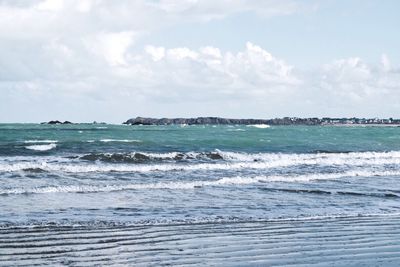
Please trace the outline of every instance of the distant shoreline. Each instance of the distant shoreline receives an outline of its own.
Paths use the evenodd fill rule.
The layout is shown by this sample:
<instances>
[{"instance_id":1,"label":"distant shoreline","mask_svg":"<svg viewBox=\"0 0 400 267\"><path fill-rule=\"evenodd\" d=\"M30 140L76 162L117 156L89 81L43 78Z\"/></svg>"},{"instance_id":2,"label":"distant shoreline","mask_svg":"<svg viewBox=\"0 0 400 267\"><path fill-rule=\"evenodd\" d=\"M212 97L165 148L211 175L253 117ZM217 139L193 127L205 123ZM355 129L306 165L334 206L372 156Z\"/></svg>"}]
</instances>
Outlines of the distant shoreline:
<instances>
[{"instance_id":1,"label":"distant shoreline","mask_svg":"<svg viewBox=\"0 0 400 267\"><path fill-rule=\"evenodd\" d=\"M137 117L127 120L123 124L129 125L264 125L276 126L283 125L325 126L394 126L392 127L400 126L400 119L395 119L391 118L387 119L381 119L375 118L371 119L359 118L307 118L289 117L269 119L235 119L215 117L180 118L153 118Z\"/></svg>"},{"instance_id":2,"label":"distant shoreline","mask_svg":"<svg viewBox=\"0 0 400 267\"><path fill-rule=\"evenodd\" d=\"M325 125L319 125L322 126L332 126L349 127L400 127L400 124L327 124Z\"/></svg>"},{"instance_id":3,"label":"distant shoreline","mask_svg":"<svg viewBox=\"0 0 400 267\"><path fill-rule=\"evenodd\" d=\"M171 125L249 125L287 126L333 126L356 127L363 127L367 126L374 127L400 127L400 119L381 119L375 118L371 119L361 118L307 118L289 117L269 119L236 119L216 117L177 118L155 118L138 117L127 120L121 124L125 125L152 125L156 126ZM121 125L117 123L95 122L97 121L89 122L74 122L68 121L50 120L52 121L36 123L32 122L32 124L53 125L76 125L80 124L103 125ZM14 124L11 122L0 122L0 124ZM20 122L15 124L26 124Z\"/></svg>"}]
</instances>

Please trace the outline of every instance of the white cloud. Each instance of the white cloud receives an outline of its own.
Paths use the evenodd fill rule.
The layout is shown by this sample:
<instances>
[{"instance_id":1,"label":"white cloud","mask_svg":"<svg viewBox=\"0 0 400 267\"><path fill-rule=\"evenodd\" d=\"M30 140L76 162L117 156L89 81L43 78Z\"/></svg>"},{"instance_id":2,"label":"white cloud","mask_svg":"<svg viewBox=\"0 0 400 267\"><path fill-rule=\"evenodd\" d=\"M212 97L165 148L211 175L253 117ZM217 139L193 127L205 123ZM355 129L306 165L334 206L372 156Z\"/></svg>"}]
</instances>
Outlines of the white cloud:
<instances>
[{"instance_id":1,"label":"white cloud","mask_svg":"<svg viewBox=\"0 0 400 267\"><path fill-rule=\"evenodd\" d=\"M90 11L94 3L93 4L93 0L82 0L77 3L77 9L79 12L86 13Z\"/></svg>"},{"instance_id":2,"label":"white cloud","mask_svg":"<svg viewBox=\"0 0 400 267\"><path fill-rule=\"evenodd\" d=\"M252 0L222 0L218 1L208 0L184 0L180 1L168 0L159 0L150 3L151 6L164 12L169 14L171 17L175 16L184 17L187 19L192 20L207 21L215 19L221 19L231 14L249 12L254 12L265 17L268 17L280 15L289 15L305 8L299 2L283 0L278 1L276 0L266 0L262 1Z\"/></svg>"},{"instance_id":3,"label":"white cloud","mask_svg":"<svg viewBox=\"0 0 400 267\"><path fill-rule=\"evenodd\" d=\"M170 49L167 51L168 57L169 57L173 60L182 60L187 59L196 60L198 57L198 53L189 49L185 47L181 47L183 48L176 48Z\"/></svg>"},{"instance_id":4,"label":"white cloud","mask_svg":"<svg viewBox=\"0 0 400 267\"><path fill-rule=\"evenodd\" d=\"M381 57L381 62L383 70L387 72L391 70L391 64L389 59L387 55L385 54L384 53Z\"/></svg>"},{"instance_id":5,"label":"white cloud","mask_svg":"<svg viewBox=\"0 0 400 267\"><path fill-rule=\"evenodd\" d=\"M139 0L135 1L127 0L112 1L102 0L44 0L6 1L2 0L0 4L0 32L3 38L33 38L38 37L43 38L50 35L52 37L64 35L73 36L92 35L102 32L114 33L131 31L147 33L152 30L170 26L176 23L210 20L245 12L264 13L270 16L290 14L299 11L301 6L292 0L270 1L243 0L221 1L214 1L206 0L202 1L184 0L180 1L160 0L153 1Z\"/></svg>"},{"instance_id":6,"label":"white cloud","mask_svg":"<svg viewBox=\"0 0 400 267\"><path fill-rule=\"evenodd\" d=\"M356 57L352 58L337 60L330 64L324 65L324 72L327 76L327 79L341 83L358 82L365 81L369 79L371 75L371 69L359 58Z\"/></svg>"},{"instance_id":7,"label":"white cloud","mask_svg":"<svg viewBox=\"0 0 400 267\"><path fill-rule=\"evenodd\" d=\"M131 72L129 66L122 71L123 75L131 79L141 80L143 86L162 87L172 88L179 87L186 87L188 92L193 88L203 88L205 95L209 94L230 93L239 93L243 95L250 95L255 92L268 92L283 85L289 87L297 86L300 82L299 79L292 74L292 67L281 60L274 57L262 48L251 43L247 43L245 50L235 54L228 51L222 52L217 48L209 46L194 50L184 47L168 49L161 47L145 46L145 53L139 56L133 57L129 64L133 67ZM138 66L148 74L144 80L141 72L141 77L136 77ZM213 90L209 93L205 90Z\"/></svg>"},{"instance_id":8,"label":"white cloud","mask_svg":"<svg viewBox=\"0 0 400 267\"><path fill-rule=\"evenodd\" d=\"M145 47L145 52L149 54L152 58L154 61L158 61L164 58L165 54L165 48L163 47L156 47L149 45Z\"/></svg>"},{"instance_id":9,"label":"white cloud","mask_svg":"<svg viewBox=\"0 0 400 267\"><path fill-rule=\"evenodd\" d=\"M126 31L128 32L108 33L101 33L97 34L93 37L90 37L84 40L87 49L92 53L99 57L103 57L111 66L126 65L126 52L129 47L133 42L134 36L134 32Z\"/></svg>"},{"instance_id":10,"label":"white cloud","mask_svg":"<svg viewBox=\"0 0 400 267\"><path fill-rule=\"evenodd\" d=\"M209 56L210 58L219 59L222 57L220 49L214 47L208 46L201 48L200 51L204 56Z\"/></svg>"},{"instance_id":11,"label":"white cloud","mask_svg":"<svg viewBox=\"0 0 400 267\"><path fill-rule=\"evenodd\" d=\"M0 88L7 96L7 102L16 106L29 104L29 108L42 109L59 109L63 107L66 114L70 113L70 120L87 112L77 111L87 109L88 105L82 103L91 103L99 108L110 104L113 110L106 119L114 121L118 113L126 113L126 109L134 104L135 110L139 108L143 110L150 109L161 113L163 106L175 103L176 112L182 106L191 105L193 114L200 112L199 107L212 104L217 105L221 104L236 109L235 103L243 101L248 102L255 97L262 101L274 94L288 94L300 84L300 80L292 73L292 67L258 46L248 43L242 52L233 53L209 46L193 50L186 47L171 48L147 46L138 54L127 51L128 42L120 42L127 36L123 35L112 36L104 35L87 41L87 48L92 52L84 57L57 39L43 47L43 52L39 58L45 65L41 66L44 75L30 74L24 76L17 89L10 89L10 83L0 83ZM66 108L70 102L83 105L72 110ZM58 103L57 107L44 104L50 102ZM94 112L92 116L98 116L102 113ZM120 115L117 120L125 119ZM56 112L48 115L55 116ZM13 70L20 73L20 69ZM102 120L97 117L92 119Z\"/></svg>"},{"instance_id":12,"label":"white cloud","mask_svg":"<svg viewBox=\"0 0 400 267\"><path fill-rule=\"evenodd\" d=\"M394 81L398 82L399 72L390 72L389 60L386 56L382 66L376 65L377 66L369 65L358 58L351 58L334 61L333 63L325 65L322 71L322 78L321 83L329 84L332 88L332 92L336 93L340 93L344 95L351 93L361 98L365 96L376 96L384 94L398 94L400 84L395 82L396 86L390 86L384 81Z\"/></svg>"},{"instance_id":13,"label":"white cloud","mask_svg":"<svg viewBox=\"0 0 400 267\"><path fill-rule=\"evenodd\" d=\"M96 0L32 0L18 1L0 0L0 35L2 40L0 44L0 64L8 66L0 70L0 78L4 76L8 80L25 78L29 80L37 73L47 76L51 75L55 61L64 66L64 72L69 65L71 73L77 73L75 69L96 68L100 76L108 67L101 64L113 66L126 65L130 48L134 47L137 39L156 30L179 23L201 21L210 14L214 14L218 17L243 12L257 12L261 10L271 10L278 15L287 13L287 5L293 5L291 0L275 1L244 1L240 0L215 2L207 1L152 1L140 0L136 1L124 0L118 1ZM177 50L170 50L170 54L176 53L184 57L196 57L191 51ZM164 56L161 51L151 51L154 60ZM52 59L48 51L51 46L56 60ZM60 63L65 55L68 64ZM72 66L75 59L76 67ZM79 72L88 72L84 70Z\"/></svg>"},{"instance_id":14,"label":"white cloud","mask_svg":"<svg viewBox=\"0 0 400 267\"><path fill-rule=\"evenodd\" d=\"M392 71L388 71L387 65L372 64L368 64L359 58L354 57L345 59L337 60L325 65L319 70L312 74L308 74L307 79L307 87L304 95L308 99L309 103L315 107L321 107L320 111L325 114L332 116L366 116L374 117L378 116L385 117L396 116L395 111L400 108L399 102L396 100L400 98L400 72ZM388 57L385 61L389 62Z\"/></svg>"},{"instance_id":15,"label":"white cloud","mask_svg":"<svg viewBox=\"0 0 400 267\"><path fill-rule=\"evenodd\" d=\"M50 11L57 11L62 9L64 5L64 1L62 0L46 0L39 3L34 7L39 10Z\"/></svg>"},{"instance_id":16,"label":"white cloud","mask_svg":"<svg viewBox=\"0 0 400 267\"><path fill-rule=\"evenodd\" d=\"M181 23L196 23L224 18L238 13L249 12L265 17L291 14L303 9L297 2L288 0L276 1L256 1L244 0L222 1L173 1L167 0L149 1L55 0L0 1L0 121L52 119L121 121L136 114L155 116L186 116L209 115L237 117L264 117L294 115L300 116L351 115L354 110L359 110L361 115L388 114L399 109L400 89L400 71L391 64L388 56L382 55L380 65L369 64L357 57L333 61L311 72L298 69L261 46L247 42L240 51L231 51L213 46L208 46L206 41L197 48L155 46L150 44L144 47L138 47L137 40L156 31Z\"/></svg>"}]
</instances>

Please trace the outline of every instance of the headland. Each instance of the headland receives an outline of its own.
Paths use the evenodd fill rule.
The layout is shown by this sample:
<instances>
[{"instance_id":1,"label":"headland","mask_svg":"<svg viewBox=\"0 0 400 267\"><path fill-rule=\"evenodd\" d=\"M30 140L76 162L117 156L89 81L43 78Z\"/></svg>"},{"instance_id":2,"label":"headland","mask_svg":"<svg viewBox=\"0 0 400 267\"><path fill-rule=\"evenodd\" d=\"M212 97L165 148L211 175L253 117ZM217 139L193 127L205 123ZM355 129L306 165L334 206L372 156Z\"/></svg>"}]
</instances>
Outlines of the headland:
<instances>
[{"instance_id":1,"label":"headland","mask_svg":"<svg viewBox=\"0 0 400 267\"><path fill-rule=\"evenodd\" d=\"M308 118L290 117L267 119L236 119L216 117L179 118L159 118L137 117L126 120L123 124L132 125L177 125L181 124L194 125L258 125L262 124L273 125L313 125L317 126L328 125L383 125L381 126L390 125L395 126L400 125L400 119L395 119L391 118L387 119L371 118L331 118L327 117L321 118Z\"/></svg>"}]
</instances>

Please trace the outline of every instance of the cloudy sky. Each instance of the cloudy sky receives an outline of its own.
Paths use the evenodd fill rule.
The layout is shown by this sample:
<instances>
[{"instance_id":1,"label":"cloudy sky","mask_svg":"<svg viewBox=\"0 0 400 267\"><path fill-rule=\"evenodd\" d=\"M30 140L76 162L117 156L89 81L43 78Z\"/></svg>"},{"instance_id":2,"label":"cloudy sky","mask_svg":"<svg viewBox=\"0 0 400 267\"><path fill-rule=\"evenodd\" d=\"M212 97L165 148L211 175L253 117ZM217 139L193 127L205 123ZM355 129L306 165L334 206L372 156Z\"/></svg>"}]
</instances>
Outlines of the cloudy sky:
<instances>
[{"instance_id":1,"label":"cloudy sky","mask_svg":"<svg viewBox=\"0 0 400 267\"><path fill-rule=\"evenodd\" d=\"M55 119L79 122L102 121L118 123L135 116L169 117L215 116L241 118L265 118L289 116L308 117L312 116L379 117L400 117L400 1L380 0L305 0L301 1L287 0L117 0L0 0L0 122L39 122Z\"/></svg>"}]
</instances>

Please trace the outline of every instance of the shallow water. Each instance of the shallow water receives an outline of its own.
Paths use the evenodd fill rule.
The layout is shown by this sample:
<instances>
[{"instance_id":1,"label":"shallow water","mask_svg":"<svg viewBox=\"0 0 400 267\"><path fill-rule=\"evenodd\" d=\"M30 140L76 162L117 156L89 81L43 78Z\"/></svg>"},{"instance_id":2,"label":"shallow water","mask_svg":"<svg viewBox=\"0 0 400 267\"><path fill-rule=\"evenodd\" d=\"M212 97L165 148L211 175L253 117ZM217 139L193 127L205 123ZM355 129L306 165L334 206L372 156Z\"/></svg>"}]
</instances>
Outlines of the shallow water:
<instances>
[{"instance_id":1,"label":"shallow water","mask_svg":"<svg viewBox=\"0 0 400 267\"><path fill-rule=\"evenodd\" d=\"M195 231L204 234L198 225L211 225L215 228L230 225L230 235L235 235L234 226L240 224L261 225L279 221L284 225L300 221L299 229L308 229L315 220L333 220L334 226L350 220L357 222L359 218L375 217L393 222L400 213L400 127L318 127L284 126L263 128L247 126L149 126L1 124L0 130L0 226L3 234L10 230L17 240L23 229L44 229L50 233L59 231L65 227L82 227L91 231L108 229L113 231L119 227L138 227L176 229L178 224L193 230L192 234L187 230L193 243L184 243L189 247L199 241ZM251 235L232 243L248 241L246 249L251 249L251 242L258 235ZM266 255L258 244L254 243L255 256ZM11 252L3 253L0 248L0 258L6 259ZM212 239L201 237L209 247ZM40 248L33 246L32 251L41 252ZM262 234L275 236L266 230ZM31 252L30 247L20 253ZM126 246L120 244L117 249L122 249ZM323 226L318 231L327 231ZM261 257L260 264L266 259ZM241 233L238 227L237 236Z\"/></svg>"}]
</instances>

